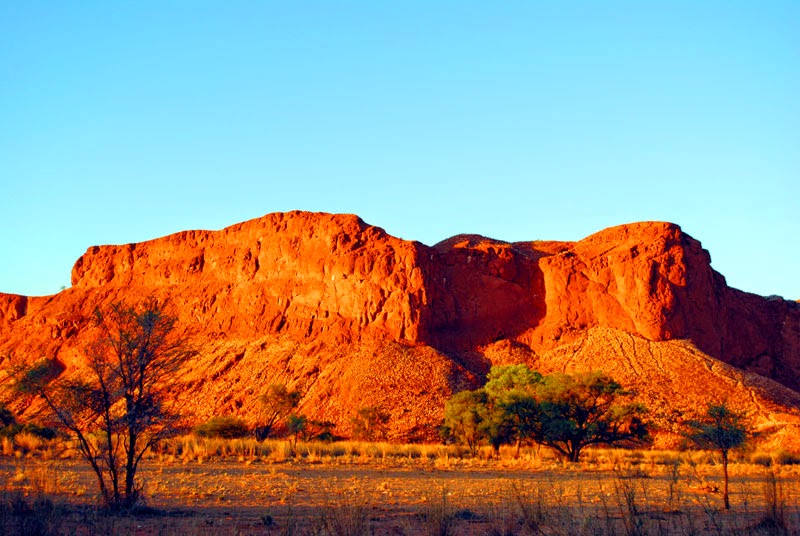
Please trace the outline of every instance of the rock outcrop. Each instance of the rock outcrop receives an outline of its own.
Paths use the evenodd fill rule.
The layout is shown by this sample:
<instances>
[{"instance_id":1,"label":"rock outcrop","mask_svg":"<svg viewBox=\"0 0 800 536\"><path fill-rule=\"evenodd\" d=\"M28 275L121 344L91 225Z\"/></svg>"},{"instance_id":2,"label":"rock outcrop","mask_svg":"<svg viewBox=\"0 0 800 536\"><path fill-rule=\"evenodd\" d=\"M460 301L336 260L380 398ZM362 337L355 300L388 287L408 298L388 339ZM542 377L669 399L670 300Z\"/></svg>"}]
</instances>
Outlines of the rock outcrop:
<instances>
[{"instance_id":1,"label":"rock outcrop","mask_svg":"<svg viewBox=\"0 0 800 536\"><path fill-rule=\"evenodd\" d=\"M378 406L390 412L392 439L433 439L445 399L454 391L476 385L492 363L524 361L545 371L576 367L608 369L633 383L650 401L697 398L695 406L721 392L714 385L732 381L754 386L739 401L754 411L768 411L763 422L793 422L799 401L792 390L800 388L800 304L778 298L765 298L733 289L711 268L709 253L676 225L654 221L609 228L578 242L504 242L473 235L458 235L432 247L396 238L354 216L296 212L272 214L218 231L188 231L137 244L92 247L74 264L71 288L51 297L0 296L0 356L12 352L27 359L52 356L65 364L67 374L82 367L82 352L91 338L87 326L93 310L119 300L134 301L150 295L170 300L182 328L192 331L201 353L181 374L190 409L198 420L227 412L257 420L256 396L271 382L280 381L303 389L302 409L314 418L335 421L346 435L351 417L359 407ZM685 363L699 363L698 354L714 361L723 373L703 376L710 386L688 397L676 397L664 389L679 391ZM655 366L672 380L655 376Z\"/></svg>"}]
</instances>

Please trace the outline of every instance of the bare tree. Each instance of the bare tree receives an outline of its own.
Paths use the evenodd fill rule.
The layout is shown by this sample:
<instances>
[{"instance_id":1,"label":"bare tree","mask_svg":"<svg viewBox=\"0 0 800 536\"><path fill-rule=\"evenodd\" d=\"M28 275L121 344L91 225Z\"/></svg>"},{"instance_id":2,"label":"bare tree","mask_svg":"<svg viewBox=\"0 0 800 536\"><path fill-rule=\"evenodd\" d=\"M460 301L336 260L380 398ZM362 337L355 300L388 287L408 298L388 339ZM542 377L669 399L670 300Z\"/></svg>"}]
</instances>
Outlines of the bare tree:
<instances>
[{"instance_id":1,"label":"bare tree","mask_svg":"<svg viewBox=\"0 0 800 536\"><path fill-rule=\"evenodd\" d=\"M187 339L176 330L176 318L166 313L164 304L151 297L135 307L121 302L111 304L106 311L96 310L94 317L97 335L86 351L87 369L80 377L62 374L63 366L49 358L32 365L15 369L16 391L41 398L63 428L75 438L79 453L90 465L95 473L104 503L111 509L128 509L135 506L140 496L141 486L135 478L142 456L159 441L175 433L178 416L167 398L169 384L174 381L178 369L193 353Z\"/></svg>"}]
</instances>

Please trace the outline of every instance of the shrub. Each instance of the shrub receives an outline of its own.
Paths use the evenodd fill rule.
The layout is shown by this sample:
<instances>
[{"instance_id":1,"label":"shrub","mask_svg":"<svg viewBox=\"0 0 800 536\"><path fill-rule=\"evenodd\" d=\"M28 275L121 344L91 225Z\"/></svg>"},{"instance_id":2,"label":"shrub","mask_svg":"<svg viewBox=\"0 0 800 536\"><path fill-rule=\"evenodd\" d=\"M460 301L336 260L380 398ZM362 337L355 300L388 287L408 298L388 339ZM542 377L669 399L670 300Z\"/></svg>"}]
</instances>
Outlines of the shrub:
<instances>
[{"instance_id":1,"label":"shrub","mask_svg":"<svg viewBox=\"0 0 800 536\"><path fill-rule=\"evenodd\" d=\"M212 418L205 423L198 425L193 429L193 433L197 436L211 438L240 438L249 435L249 430L244 420L231 416L217 416Z\"/></svg>"},{"instance_id":2,"label":"shrub","mask_svg":"<svg viewBox=\"0 0 800 536\"><path fill-rule=\"evenodd\" d=\"M58 435L57 431L51 428L39 426L35 424L24 424L15 423L0 429L0 437L7 437L12 438L21 433L29 434L37 437L41 439L49 440L53 439Z\"/></svg>"},{"instance_id":3,"label":"shrub","mask_svg":"<svg viewBox=\"0 0 800 536\"><path fill-rule=\"evenodd\" d=\"M24 453L30 453L39 450L43 445L43 440L38 436L25 432L19 432L14 438L14 444Z\"/></svg>"},{"instance_id":4,"label":"shrub","mask_svg":"<svg viewBox=\"0 0 800 536\"><path fill-rule=\"evenodd\" d=\"M800 464L800 454L799 454L782 449L779 449L773 453L774 462L778 465L793 465Z\"/></svg>"},{"instance_id":5,"label":"shrub","mask_svg":"<svg viewBox=\"0 0 800 536\"><path fill-rule=\"evenodd\" d=\"M354 438L359 440L368 441L386 441L388 432L388 424L390 420L390 414L377 406L360 407L355 416L351 417L351 424Z\"/></svg>"},{"instance_id":6,"label":"shrub","mask_svg":"<svg viewBox=\"0 0 800 536\"><path fill-rule=\"evenodd\" d=\"M4 403L0 402L0 429L13 424L17 422L16 421L14 414L6 407Z\"/></svg>"},{"instance_id":7,"label":"shrub","mask_svg":"<svg viewBox=\"0 0 800 536\"><path fill-rule=\"evenodd\" d=\"M770 467L773 462L773 458L771 454L765 452L757 451L750 456L750 462L754 464L759 465L766 467Z\"/></svg>"}]
</instances>

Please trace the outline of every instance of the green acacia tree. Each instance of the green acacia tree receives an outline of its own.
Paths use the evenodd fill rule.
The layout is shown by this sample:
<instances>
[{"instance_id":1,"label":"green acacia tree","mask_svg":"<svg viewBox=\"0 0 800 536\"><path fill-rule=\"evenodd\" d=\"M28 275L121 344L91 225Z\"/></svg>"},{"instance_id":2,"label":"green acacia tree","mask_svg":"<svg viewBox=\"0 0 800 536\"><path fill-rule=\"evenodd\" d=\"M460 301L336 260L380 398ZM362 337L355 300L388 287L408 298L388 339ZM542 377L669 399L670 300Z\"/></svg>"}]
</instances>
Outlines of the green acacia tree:
<instances>
[{"instance_id":1,"label":"green acacia tree","mask_svg":"<svg viewBox=\"0 0 800 536\"><path fill-rule=\"evenodd\" d=\"M350 420L352 428L353 437L359 440L366 441L385 441L388 435L391 416L388 412L377 406L367 406L358 409L356 413Z\"/></svg>"},{"instance_id":2,"label":"green acacia tree","mask_svg":"<svg viewBox=\"0 0 800 536\"><path fill-rule=\"evenodd\" d=\"M540 408L535 397L535 390L542 381L542 375L523 364L503 366L493 366L487 377L487 382L482 389L486 395L485 405L482 409L483 421L482 426L491 445L497 451L500 445L506 443L516 443L518 455L522 443L532 438L540 426Z\"/></svg>"},{"instance_id":3,"label":"green acacia tree","mask_svg":"<svg viewBox=\"0 0 800 536\"><path fill-rule=\"evenodd\" d=\"M483 388L489 396L501 399L510 393L519 392L530 392L533 387L541 382L543 377L539 372L532 370L525 364L493 366L487 376L487 381Z\"/></svg>"},{"instance_id":4,"label":"green acacia tree","mask_svg":"<svg viewBox=\"0 0 800 536\"><path fill-rule=\"evenodd\" d=\"M485 407L487 399L486 394L483 390L467 391L454 394L445 404L444 424L442 428L442 435L447 439L451 439L467 445L472 455L476 455L479 444L487 437L484 423Z\"/></svg>"},{"instance_id":5,"label":"green acacia tree","mask_svg":"<svg viewBox=\"0 0 800 536\"><path fill-rule=\"evenodd\" d=\"M647 428L643 420L645 406L625 401L631 395L611 378L599 372L578 374L554 374L543 376L524 365L491 368L485 387L474 391L464 391L453 396L446 404L445 411L444 431L452 438L467 444L474 454L479 443L485 440L497 450L501 444L516 442L518 450L521 442L530 441L550 447L569 461L578 461L582 450L588 445L643 441L647 436Z\"/></svg>"},{"instance_id":6,"label":"green acacia tree","mask_svg":"<svg viewBox=\"0 0 800 536\"><path fill-rule=\"evenodd\" d=\"M600 372L574 374L557 374L544 376L535 393L540 412L538 428L532 432L533 441L552 448L570 462L579 462L581 451L587 446L599 444L613 445L625 442L641 442L649 435L643 419L646 409L642 404L621 402L631 394L610 377Z\"/></svg>"},{"instance_id":7,"label":"green acacia tree","mask_svg":"<svg viewBox=\"0 0 800 536\"><path fill-rule=\"evenodd\" d=\"M197 437L220 438L230 439L246 437L250 433L246 422L240 418L228 415L213 417L207 421L194 427L192 431Z\"/></svg>"},{"instance_id":8,"label":"green acacia tree","mask_svg":"<svg viewBox=\"0 0 800 536\"><path fill-rule=\"evenodd\" d=\"M733 411L724 402L720 404L710 404L703 418L687 423L690 429L688 436L697 446L718 451L721 455L723 470L723 497L725 509L730 509L728 464L729 460L729 452L745 444L748 434L748 428L745 422L743 414Z\"/></svg>"}]
</instances>

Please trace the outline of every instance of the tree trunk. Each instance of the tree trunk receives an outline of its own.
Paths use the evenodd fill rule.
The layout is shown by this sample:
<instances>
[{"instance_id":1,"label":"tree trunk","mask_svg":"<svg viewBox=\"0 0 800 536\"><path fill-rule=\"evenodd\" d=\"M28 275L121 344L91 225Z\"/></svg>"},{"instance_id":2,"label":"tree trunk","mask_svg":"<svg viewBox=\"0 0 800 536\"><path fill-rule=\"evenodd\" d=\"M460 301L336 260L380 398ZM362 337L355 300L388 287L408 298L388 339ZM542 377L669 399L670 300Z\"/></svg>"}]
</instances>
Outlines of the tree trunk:
<instances>
[{"instance_id":1,"label":"tree trunk","mask_svg":"<svg viewBox=\"0 0 800 536\"><path fill-rule=\"evenodd\" d=\"M726 510L730 509L729 496L729 487L728 464L728 454L727 450L723 450L722 453L723 475L724 478L723 483L723 492L724 506Z\"/></svg>"},{"instance_id":2,"label":"tree trunk","mask_svg":"<svg viewBox=\"0 0 800 536\"><path fill-rule=\"evenodd\" d=\"M136 453L136 445L138 436L131 426L128 431L128 442L125 471L125 494L122 500L125 508L130 508L134 506L137 501L135 486L135 475L136 469L135 465Z\"/></svg>"},{"instance_id":3,"label":"tree trunk","mask_svg":"<svg viewBox=\"0 0 800 536\"><path fill-rule=\"evenodd\" d=\"M568 458L570 462L578 462L580 454L581 449L581 445L572 443L569 446L569 454Z\"/></svg>"}]
</instances>

